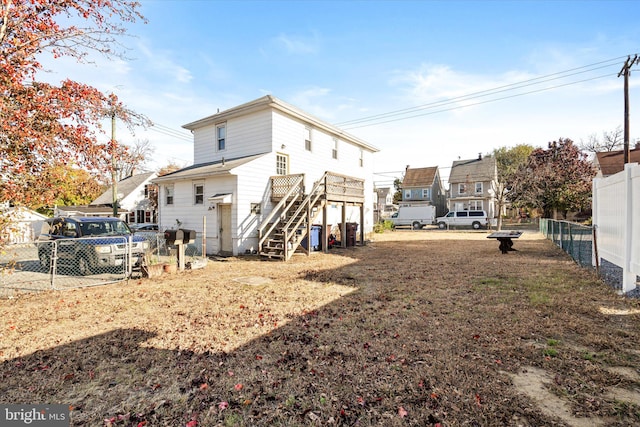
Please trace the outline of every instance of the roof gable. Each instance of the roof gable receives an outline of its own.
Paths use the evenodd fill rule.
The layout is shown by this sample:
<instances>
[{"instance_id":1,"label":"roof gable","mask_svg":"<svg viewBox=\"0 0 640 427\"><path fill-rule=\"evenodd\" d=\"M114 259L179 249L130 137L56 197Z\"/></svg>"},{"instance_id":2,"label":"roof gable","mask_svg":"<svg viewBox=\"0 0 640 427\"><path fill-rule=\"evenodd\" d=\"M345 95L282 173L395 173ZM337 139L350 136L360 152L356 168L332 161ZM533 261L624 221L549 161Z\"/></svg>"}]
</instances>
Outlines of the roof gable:
<instances>
[{"instance_id":1,"label":"roof gable","mask_svg":"<svg viewBox=\"0 0 640 427\"><path fill-rule=\"evenodd\" d=\"M123 195L122 200L136 191L149 180L155 176L155 172L150 172L146 173L134 175L117 182L117 191ZM103 193L88 205L91 206L108 205L113 203L113 198L112 189L110 188Z\"/></svg>"},{"instance_id":2,"label":"roof gable","mask_svg":"<svg viewBox=\"0 0 640 427\"><path fill-rule=\"evenodd\" d=\"M347 133L340 129L309 114L279 99L272 95L267 95L249 102L217 113L184 125L182 127L192 131L202 127L220 123L233 118L240 117L259 111L266 109L270 109L279 111L291 117L293 117L308 123L336 137L349 142L369 151L378 153L379 149L356 137Z\"/></svg>"},{"instance_id":3,"label":"roof gable","mask_svg":"<svg viewBox=\"0 0 640 427\"><path fill-rule=\"evenodd\" d=\"M607 176L612 175L624 170L624 150L616 150L618 151L602 152L596 153L596 159L603 176ZM629 159L630 163L640 163L640 148L637 148L630 151Z\"/></svg>"},{"instance_id":4,"label":"roof gable","mask_svg":"<svg viewBox=\"0 0 640 427\"><path fill-rule=\"evenodd\" d=\"M453 161L451 172L449 178L449 183L466 182L473 182L490 181L496 179L496 161L494 157L486 157L467 160Z\"/></svg>"},{"instance_id":5,"label":"roof gable","mask_svg":"<svg viewBox=\"0 0 640 427\"><path fill-rule=\"evenodd\" d=\"M208 163L192 165L176 171L155 178L152 182L157 182L174 181L184 179L191 179L201 177L205 177L222 174L230 174L233 169L248 163L268 154L266 153L259 153L261 154L247 156L225 160L224 158Z\"/></svg>"},{"instance_id":6,"label":"roof gable","mask_svg":"<svg viewBox=\"0 0 640 427\"><path fill-rule=\"evenodd\" d=\"M403 188L432 186L437 176L438 170L437 165L436 167L416 168L408 168L406 169L402 184Z\"/></svg>"}]
</instances>

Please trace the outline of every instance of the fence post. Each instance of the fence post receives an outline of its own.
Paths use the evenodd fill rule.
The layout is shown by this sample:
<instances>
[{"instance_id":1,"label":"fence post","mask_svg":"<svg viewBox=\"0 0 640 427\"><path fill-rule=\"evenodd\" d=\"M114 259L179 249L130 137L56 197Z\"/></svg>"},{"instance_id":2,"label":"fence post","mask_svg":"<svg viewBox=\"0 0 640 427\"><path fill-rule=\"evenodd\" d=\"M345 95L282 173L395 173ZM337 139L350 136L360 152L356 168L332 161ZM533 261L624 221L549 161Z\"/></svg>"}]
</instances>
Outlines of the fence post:
<instances>
[{"instance_id":1,"label":"fence post","mask_svg":"<svg viewBox=\"0 0 640 427\"><path fill-rule=\"evenodd\" d=\"M623 278L622 289L624 293L626 293L636 288L636 275L632 271L631 265L632 261L631 257L632 249L632 241L631 237L633 224L632 199L633 194L632 189L632 175L631 173L633 164L624 164L624 192L625 196L624 215L623 221L624 221L626 233L624 233L623 252L623 258L624 262L623 269Z\"/></svg>"},{"instance_id":2,"label":"fence post","mask_svg":"<svg viewBox=\"0 0 640 427\"><path fill-rule=\"evenodd\" d=\"M595 266L597 274L599 275L599 268L600 260L598 259L597 240L597 229L599 222L599 216L598 212L599 198L598 188L601 178L594 178L592 181L592 232L593 236L592 243L592 266Z\"/></svg>"}]
</instances>

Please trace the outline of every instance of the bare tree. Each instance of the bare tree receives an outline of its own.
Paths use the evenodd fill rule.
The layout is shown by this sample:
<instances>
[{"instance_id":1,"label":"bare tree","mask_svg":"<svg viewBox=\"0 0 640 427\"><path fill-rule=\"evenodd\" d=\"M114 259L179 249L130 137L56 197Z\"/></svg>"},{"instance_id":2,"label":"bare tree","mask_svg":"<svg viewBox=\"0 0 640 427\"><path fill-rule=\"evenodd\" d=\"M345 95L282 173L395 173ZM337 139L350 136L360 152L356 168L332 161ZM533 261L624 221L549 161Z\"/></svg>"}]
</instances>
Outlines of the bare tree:
<instances>
[{"instance_id":1,"label":"bare tree","mask_svg":"<svg viewBox=\"0 0 640 427\"><path fill-rule=\"evenodd\" d=\"M151 145L149 140L138 140L133 146L121 145L118 148L116 155L116 179L119 181L135 174L137 171L144 170L147 163L155 151L155 148Z\"/></svg>"},{"instance_id":2,"label":"bare tree","mask_svg":"<svg viewBox=\"0 0 640 427\"><path fill-rule=\"evenodd\" d=\"M609 132L603 131L601 139L595 134L591 134L588 138L586 142L582 141L579 146L580 150L588 153L607 152L617 150L622 148L624 142L623 137L623 131L621 126L619 126L613 131Z\"/></svg>"}]
</instances>

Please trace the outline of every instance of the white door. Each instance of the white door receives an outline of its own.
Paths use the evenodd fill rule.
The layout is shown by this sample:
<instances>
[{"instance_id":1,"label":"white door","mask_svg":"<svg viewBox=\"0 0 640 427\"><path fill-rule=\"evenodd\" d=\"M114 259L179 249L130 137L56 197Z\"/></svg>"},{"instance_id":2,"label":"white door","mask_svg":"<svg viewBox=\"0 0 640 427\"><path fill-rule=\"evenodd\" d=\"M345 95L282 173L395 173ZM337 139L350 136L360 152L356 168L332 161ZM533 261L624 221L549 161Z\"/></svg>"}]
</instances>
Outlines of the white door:
<instances>
[{"instance_id":1,"label":"white door","mask_svg":"<svg viewBox=\"0 0 640 427\"><path fill-rule=\"evenodd\" d=\"M231 204L218 204L219 225L220 253L233 254L232 240L231 225Z\"/></svg>"}]
</instances>

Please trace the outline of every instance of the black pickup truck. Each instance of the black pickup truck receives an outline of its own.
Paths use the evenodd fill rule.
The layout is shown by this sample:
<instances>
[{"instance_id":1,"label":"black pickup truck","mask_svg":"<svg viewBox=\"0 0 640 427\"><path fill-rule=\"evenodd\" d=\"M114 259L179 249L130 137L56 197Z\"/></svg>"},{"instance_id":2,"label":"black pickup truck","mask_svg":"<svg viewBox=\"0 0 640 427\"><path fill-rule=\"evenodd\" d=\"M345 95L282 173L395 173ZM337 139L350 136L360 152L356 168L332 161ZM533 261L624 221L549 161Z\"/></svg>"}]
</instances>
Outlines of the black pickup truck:
<instances>
[{"instance_id":1,"label":"black pickup truck","mask_svg":"<svg viewBox=\"0 0 640 427\"><path fill-rule=\"evenodd\" d=\"M126 223L117 218L109 217L57 217L48 219L43 224L41 233L38 239L38 256L42 267L48 270L51 266L51 260L55 253L58 266L68 266L74 271L82 275L90 275L101 269L115 269L119 271L125 271L128 266L128 247L131 240L131 258L134 266L140 266L145 252L149 247L149 242L140 236L134 235Z\"/></svg>"}]
</instances>

